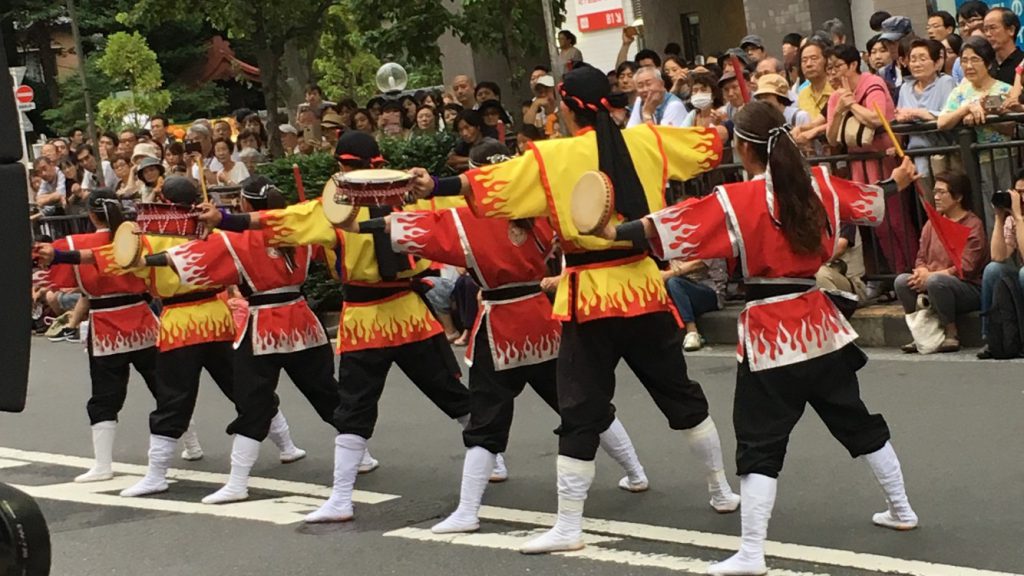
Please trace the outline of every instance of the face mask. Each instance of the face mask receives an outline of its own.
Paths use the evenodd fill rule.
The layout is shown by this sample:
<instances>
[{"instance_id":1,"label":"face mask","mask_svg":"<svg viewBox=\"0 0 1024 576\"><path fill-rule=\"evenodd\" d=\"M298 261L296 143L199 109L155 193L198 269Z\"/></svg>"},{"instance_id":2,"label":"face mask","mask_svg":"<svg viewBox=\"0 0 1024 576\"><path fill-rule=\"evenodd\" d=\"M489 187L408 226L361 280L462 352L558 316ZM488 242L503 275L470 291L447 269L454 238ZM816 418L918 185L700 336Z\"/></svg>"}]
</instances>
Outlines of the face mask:
<instances>
[{"instance_id":1,"label":"face mask","mask_svg":"<svg viewBox=\"0 0 1024 576\"><path fill-rule=\"evenodd\" d=\"M692 94L690 99L691 105L696 108L703 111L711 107L713 103L713 98L711 94L704 92Z\"/></svg>"}]
</instances>

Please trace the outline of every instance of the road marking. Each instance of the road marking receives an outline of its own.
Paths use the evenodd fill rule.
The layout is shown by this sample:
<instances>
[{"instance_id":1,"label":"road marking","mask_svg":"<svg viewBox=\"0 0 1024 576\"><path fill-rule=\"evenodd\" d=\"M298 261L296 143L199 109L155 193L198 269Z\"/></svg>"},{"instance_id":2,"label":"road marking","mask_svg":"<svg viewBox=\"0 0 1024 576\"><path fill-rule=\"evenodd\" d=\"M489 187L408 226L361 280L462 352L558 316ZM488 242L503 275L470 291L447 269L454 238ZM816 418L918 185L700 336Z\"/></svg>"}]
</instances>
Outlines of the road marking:
<instances>
[{"instance_id":1,"label":"road marking","mask_svg":"<svg viewBox=\"0 0 1024 576\"><path fill-rule=\"evenodd\" d=\"M18 467L28 465L29 463L24 461L3 459L0 459L0 469L5 469Z\"/></svg>"},{"instance_id":2,"label":"road marking","mask_svg":"<svg viewBox=\"0 0 1024 576\"><path fill-rule=\"evenodd\" d=\"M992 571L897 558L865 553L803 545L768 541L766 545L766 555L774 557L816 564L825 564L875 572L884 572L920 576L1023 576L1015 573ZM734 551L739 548L739 537L630 522L585 518L583 527L586 531L640 539L690 545L706 548ZM528 511L488 506L482 506L479 513L480 519L543 526L552 526L557 518L555 514Z\"/></svg>"},{"instance_id":3,"label":"road marking","mask_svg":"<svg viewBox=\"0 0 1024 576\"><path fill-rule=\"evenodd\" d=\"M249 483L250 489L289 493L326 499L331 496L331 487L301 482L258 477L251 477ZM67 455L29 451L0 447L0 458L88 469L95 463L92 459ZM167 475L169 479L192 481L222 485L227 481L227 475L202 471L179 469L169 469ZM353 502L367 504L378 504L398 499L400 495L355 490L352 497ZM116 473L143 476L147 470L147 466L122 463L113 463L113 469Z\"/></svg>"},{"instance_id":4,"label":"road marking","mask_svg":"<svg viewBox=\"0 0 1024 576\"><path fill-rule=\"evenodd\" d=\"M34 498L155 511L203 515L227 518L259 521L282 525L297 523L321 504L320 500L300 496L248 501L222 505L209 505L193 502L167 500L154 497L127 498L103 492L117 492L137 482L142 477L132 476L119 476L109 481L81 484L74 482L41 486L14 485Z\"/></svg>"},{"instance_id":5,"label":"road marking","mask_svg":"<svg viewBox=\"0 0 1024 576\"><path fill-rule=\"evenodd\" d=\"M704 573L711 561L671 555L612 549L594 545L619 541L619 539L603 540L594 534L584 533L584 540L587 545L584 549L573 552L557 553L560 556L640 567L659 568L688 573ZM530 538L542 534L545 530L536 530L524 532L453 534L437 535L427 529L408 527L385 533L385 537L396 537L420 541L461 545L516 551ZM816 573L774 569L769 573L773 576L826 576Z\"/></svg>"}]
</instances>

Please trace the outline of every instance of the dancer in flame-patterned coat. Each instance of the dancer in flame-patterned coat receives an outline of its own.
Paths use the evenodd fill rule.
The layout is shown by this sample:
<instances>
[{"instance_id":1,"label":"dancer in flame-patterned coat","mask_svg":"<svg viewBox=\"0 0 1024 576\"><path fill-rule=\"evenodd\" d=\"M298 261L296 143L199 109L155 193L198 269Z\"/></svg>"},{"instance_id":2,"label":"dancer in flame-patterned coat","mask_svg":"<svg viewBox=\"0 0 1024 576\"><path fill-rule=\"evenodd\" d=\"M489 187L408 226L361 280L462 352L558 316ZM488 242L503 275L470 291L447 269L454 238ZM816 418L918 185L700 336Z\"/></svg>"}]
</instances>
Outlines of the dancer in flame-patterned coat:
<instances>
[{"instance_id":1,"label":"dancer in flame-patterned coat","mask_svg":"<svg viewBox=\"0 0 1024 576\"><path fill-rule=\"evenodd\" d=\"M156 360L157 384L153 390L157 405L150 417L149 467L143 479L121 492L121 496L134 497L164 492L169 488L166 477L177 441L187 429L196 404L201 371L205 368L228 399L234 402L233 345L235 328L231 313L221 295L224 285L212 285L199 288L183 284L173 269L165 267L152 268L143 266L126 270L118 266L109 245L98 248L55 252L55 262L91 264L104 276L132 276L143 280L153 296L160 298L163 304L158 342L159 353ZM199 201L199 192L193 182L183 177L170 177L164 183L163 196L170 201L187 207ZM178 236L144 234L140 238L143 256L149 257L186 243L190 239ZM275 418L282 430L272 438L284 455L300 450L292 443L284 416L279 411Z\"/></svg>"},{"instance_id":2,"label":"dancer in flame-patterned coat","mask_svg":"<svg viewBox=\"0 0 1024 576\"><path fill-rule=\"evenodd\" d=\"M158 394L156 373L157 343L160 326L144 297L147 287L145 281L130 275L111 276L103 274L92 264L55 265L37 272L34 283L54 289L78 288L90 303L88 340L86 344L92 388L87 410L91 424L95 463L89 471L75 478L75 482L93 482L109 480L113 477L112 458L118 416L126 398L130 367L134 366L154 396ZM95 189L88 197L89 217L96 229L94 233L71 235L56 241L50 246L36 247L42 260L51 261L54 250L62 251L109 248L113 229L121 223L117 196L110 189Z\"/></svg>"},{"instance_id":3,"label":"dancer in flame-patterned coat","mask_svg":"<svg viewBox=\"0 0 1024 576\"><path fill-rule=\"evenodd\" d=\"M809 171L779 112L764 103L749 103L736 116L737 151L753 181L719 186L711 195L663 209L641 220L606 229L602 237L642 241L648 237L655 252L665 258L733 258L739 262L747 287L747 304L739 319L738 371L734 407L738 473L741 477L742 540L739 553L709 568L709 575L765 575L764 542L791 431L809 403L852 457L864 457L885 492L888 509L873 516L874 524L899 530L916 528L918 520L907 499L900 463L890 443L890 431L881 415L870 414L860 397L856 373L866 362L866 357L853 343L857 335L829 296L814 287L816 270L836 251L841 223L878 225L885 216L885 197L905 188L915 177L913 161L907 159L882 186L865 186L830 176L825 169Z\"/></svg>"},{"instance_id":4,"label":"dancer in flame-patterned coat","mask_svg":"<svg viewBox=\"0 0 1024 576\"><path fill-rule=\"evenodd\" d=\"M227 432L234 435L231 473L228 484L202 500L206 504L221 504L248 499L248 476L258 457L259 445L267 436L273 419L278 410L278 398L275 392L281 370L285 371L324 421L331 424L338 402L337 387L333 372L333 353L322 325L310 309L300 290L307 277L314 247L277 248L269 246L267 230L251 230L240 232L218 232L203 240L193 241L147 259L150 265L171 265L179 274L182 284L199 288L236 284L248 301L247 314L235 338L234 370L236 419L228 426ZM286 204L279 191L264 177L259 176L243 182L242 207L245 212L272 208L283 208ZM368 471L377 466L367 452L361 465Z\"/></svg>"},{"instance_id":5,"label":"dancer in flame-patterned coat","mask_svg":"<svg viewBox=\"0 0 1024 576\"><path fill-rule=\"evenodd\" d=\"M700 385L689 379L682 353L682 333L657 265L644 250L628 243L581 235L570 218L572 189L584 173L601 169L613 183L616 210L628 219L640 218L666 205L665 190L669 179L686 180L714 167L721 159L721 143L715 131L643 125L621 131L611 119L610 110L625 105L623 96L611 94L605 75L592 67L581 66L566 74L561 89L563 117L576 136L533 143L526 154L503 163L476 168L456 178L434 181L424 171L417 171L417 193L465 193L476 213L487 218L512 219L548 217L559 234L567 265L553 305L553 317L562 321L561 341L557 364L557 385L561 423L557 464L559 509L556 527L520 548L526 554L582 549L582 509L595 473L594 459L602 435L614 420L615 367L623 358L634 371L674 430L684 430L690 447L706 471L711 506L718 512L733 512L740 502L726 480L719 436Z\"/></svg>"},{"instance_id":6,"label":"dancer in flame-patterned coat","mask_svg":"<svg viewBox=\"0 0 1024 576\"><path fill-rule=\"evenodd\" d=\"M497 455L506 450L516 398L528 383L557 413L556 363L560 339L560 323L552 318L550 302L540 289L540 281L548 274L547 262L554 250L555 234L545 219L506 220L477 217L467 206L436 211L399 212L387 217L393 249L466 269L481 288L481 306L465 356L469 370L469 389L472 396L470 422L462 435L467 449L463 468L460 503L456 512L431 529L436 533L472 532L479 528L478 510ZM601 436L601 445L628 473L618 484L627 491L638 492L648 490L648 481L625 429L617 418ZM509 152L502 143L492 141L477 145L471 152L471 164L479 165L508 159ZM363 227L380 228L380 222L362 222Z\"/></svg>"}]
</instances>

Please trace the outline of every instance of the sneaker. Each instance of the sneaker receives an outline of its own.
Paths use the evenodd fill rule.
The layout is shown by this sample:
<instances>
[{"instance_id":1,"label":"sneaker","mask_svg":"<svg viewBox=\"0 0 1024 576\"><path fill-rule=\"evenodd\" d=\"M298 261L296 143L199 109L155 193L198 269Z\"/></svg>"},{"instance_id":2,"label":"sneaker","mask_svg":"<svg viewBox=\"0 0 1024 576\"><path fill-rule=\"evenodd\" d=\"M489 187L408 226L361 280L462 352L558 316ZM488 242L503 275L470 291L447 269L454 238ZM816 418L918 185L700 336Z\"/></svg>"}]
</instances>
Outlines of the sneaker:
<instances>
[{"instance_id":1,"label":"sneaker","mask_svg":"<svg viewBox=\"0 0 1024 576\"><path fill-rule=\"evenodd\" d=\"M960 351L961 347L960 343L958 338L952 337L946 337L942 343L937 350L938 353L951 353Z\"/></svg>"},{"instance_id":2,"label":"sneaker","mask_svg":"<svg viewBox=\"0 0 1024 576\"><path fill-rule=\"evenodd\" d=\"M697 332L687 332L684 338L683 347L684 351L692 352L700 350L706 342L704 338Z\"/></svg>"},{"instance_id":3,"label":"sneaker","mask_svg":"<svg viewBox=\"0 0 1024 576\"><path fill-rule=\"evenodd\" d=\"M992 359L993 356L988 346L986 345L975 355L979 360L983 360Z\"/></svg>"},{"instance_id":4,"label":"sneaker","mask_svg":"<svg viewBox=\"0 0 1024 576\"><path fill-rule=\"evenodd\" d=\"M61 342L65 341L70 342L80 342L79 331L77 328L65 327L56 335L48 336L48 340L51 342Z\"/></svg>"},{"instance_id":5,"label":"sneaker","mask_svg":"<svg viewBox=\"0 0 1024 576\"><path fill-rule=\"evenodd\" d=\"M48 338L54 337L62 333L70 321L70 312L61 315L54 319L50 324L45 333ZM61 339L57 341L63 341L63 337Z\"/></svg>"},{"instance_id":6,"label":"sneaker","mask_svg":"<svg viewBox=\"0 0 1024 576\"><path fill-rule=\"evenodd\" d=\"M906 354L914 354L918 352L916 344L913 342L902 346L901 351Z\"/></svg>"}]
</instances>

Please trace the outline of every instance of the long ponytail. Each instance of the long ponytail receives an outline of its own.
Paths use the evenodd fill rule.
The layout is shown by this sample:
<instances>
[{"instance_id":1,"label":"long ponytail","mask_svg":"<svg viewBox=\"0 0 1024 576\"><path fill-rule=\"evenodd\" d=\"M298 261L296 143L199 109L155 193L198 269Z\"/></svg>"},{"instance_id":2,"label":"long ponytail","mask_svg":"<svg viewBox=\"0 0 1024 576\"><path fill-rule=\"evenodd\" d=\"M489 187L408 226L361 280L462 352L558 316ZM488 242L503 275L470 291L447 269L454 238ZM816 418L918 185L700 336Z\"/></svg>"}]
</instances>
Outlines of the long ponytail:
<instances>
[{"instance_id":1,"label":"long ponytail","mask_svg":"<svg viewBox=\"0 0 1024 576\"><path fill-rule=\"evenodd\" d=\"M818 253L821 249L821 235L827 224L826 214L813 186L808 166L797 146L790 136L782 114L775 108L763 102L751 102L743 107L735 118L736 132L739 138L750 143L758 158L766 166L766 191L769 204L768 209L776 225L780 227L790 247L795 253L804 255ZM774 198L778 204L778 217L775 216Z\"/></svg>"},{"instance_id":2,"label":"long ponytail","mask_svg":"<svg viewBox=\"0 0 1024 576\"><path fill-rule=\"evenodd\" d=\"M97 219L105 224L109 229L109 234L112 242L117 229L125 220L120 201L114 192L109 188L99 188L93 190L90 194L88 200L88 206L90 211Z\"/></svg>"}]
</instances>

